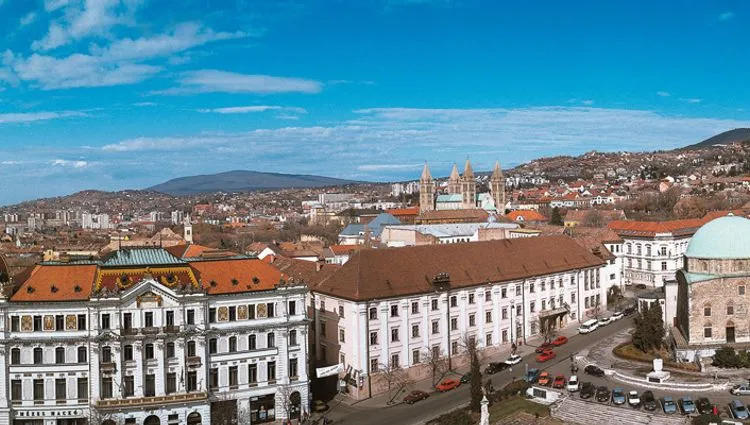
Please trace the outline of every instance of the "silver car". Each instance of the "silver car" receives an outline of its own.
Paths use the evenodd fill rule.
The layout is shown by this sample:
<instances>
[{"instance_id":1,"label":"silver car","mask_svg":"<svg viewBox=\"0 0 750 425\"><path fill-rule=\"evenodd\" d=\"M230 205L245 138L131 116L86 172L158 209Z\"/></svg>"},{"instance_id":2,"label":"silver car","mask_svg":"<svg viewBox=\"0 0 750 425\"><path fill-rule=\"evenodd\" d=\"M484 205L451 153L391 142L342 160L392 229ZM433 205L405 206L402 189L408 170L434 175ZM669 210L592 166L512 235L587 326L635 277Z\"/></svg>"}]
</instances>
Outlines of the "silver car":
<instances>
[{"instance_id":1,"label":"silver car","mask_svg":"<svg viewBox=\"0 0 750 425\"><path fill-rule=\"evenodd\" d=\"M740 396L750 395L750 384L741 384L734 386L730 391L731 394L736 395L742 395Z\"/></svg>"}]
</instances>

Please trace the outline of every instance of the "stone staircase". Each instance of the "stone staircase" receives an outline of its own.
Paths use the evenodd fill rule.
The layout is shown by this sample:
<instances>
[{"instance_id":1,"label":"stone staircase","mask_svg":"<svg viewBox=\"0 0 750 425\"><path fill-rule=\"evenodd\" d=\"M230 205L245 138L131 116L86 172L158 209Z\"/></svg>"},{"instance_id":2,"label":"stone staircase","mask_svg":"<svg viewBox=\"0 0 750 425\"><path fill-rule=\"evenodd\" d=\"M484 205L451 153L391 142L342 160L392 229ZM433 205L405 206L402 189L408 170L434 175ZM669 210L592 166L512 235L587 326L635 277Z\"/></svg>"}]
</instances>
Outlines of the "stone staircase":
<instances>
[{"instance_id":1,"label":"stone staircase","mask_svg":"<svg viewBox=\"0 0 750 425\"><path fill-rule=\"evenodd\" d=\"M567 423L583 425L686 425L690 423L689 418L677 414L669 416L655 412L648 412L638 409L633 409L628 406L618 407L611 406L600 403L586 401L569 396L552 407L552 416Z\"/></svg>"}]
</instances>

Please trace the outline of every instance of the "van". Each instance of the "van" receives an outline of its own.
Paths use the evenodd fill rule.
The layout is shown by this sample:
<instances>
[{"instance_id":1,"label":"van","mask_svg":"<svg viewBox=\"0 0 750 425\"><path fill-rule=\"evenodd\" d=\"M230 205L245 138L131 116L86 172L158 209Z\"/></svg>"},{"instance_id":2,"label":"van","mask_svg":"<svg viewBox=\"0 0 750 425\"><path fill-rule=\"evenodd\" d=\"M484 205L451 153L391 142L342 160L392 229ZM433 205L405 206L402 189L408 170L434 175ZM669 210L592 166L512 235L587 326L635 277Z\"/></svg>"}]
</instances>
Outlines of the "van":
<instances>
[{"instance_id":1,"label":"van","mask_svg":"<svg viewBox=\"0 0 750 425\"><path fill-rule=\"evenodd\" d=\"M597 329L598 327L598 321L595 319L590 319L583 323L579 326L578 330L580 334L586 334L591 332Z\"/></svg>"}]
</instances>

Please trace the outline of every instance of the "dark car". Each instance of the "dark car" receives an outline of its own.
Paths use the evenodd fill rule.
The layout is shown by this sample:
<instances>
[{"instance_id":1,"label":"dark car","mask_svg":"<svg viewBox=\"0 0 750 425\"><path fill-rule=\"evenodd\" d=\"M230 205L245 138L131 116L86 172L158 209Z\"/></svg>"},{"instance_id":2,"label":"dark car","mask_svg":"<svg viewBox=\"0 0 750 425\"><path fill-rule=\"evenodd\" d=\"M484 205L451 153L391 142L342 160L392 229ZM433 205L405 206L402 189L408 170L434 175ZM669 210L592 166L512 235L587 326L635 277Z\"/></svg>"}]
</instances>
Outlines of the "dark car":
<instances>
[{"instance_id":1,"label":"dark car","mask_svg":"<svg viewBox=\"0 0 750 425\"><path fill-rule=\"evenodd\" d=\"M610 393L609 389L605 386L599 386L596 390L596 396L595 396L597 401L605 403L609 401L610 399Z\"/></svg>"},{"instance_id":2,"label":"dark car","mask_svg":"<svg viewBox=\"0 0 750 425\"><path fill-rule=\"evenodd\" d=\"M594 396L596 389L596 388L593 384L588 382L585 382L581 384L580 394L580 398L584 399L588 399Z\"/></svg>"},{"instance_id":3,"label":"dark car","mask_svg":"<svg viewBox=\"0 0 750 425\"><path fill-rule=\"evenodd\" d=\"M526 382L530 383L531 384L535 383L538 379L540 374L540 370L536 368L530 368L527 373L525 377Z\"/></svg>"},{"instance_id":4,"label":"dark car","mask_svg":"<svg viewBox=\"0 0 750 425\"><path fill-rule=\"evenodd\" d=\"M612 392L612 401L614 405L622 405L626 403L626 396L624 390L621 388L615 388Z\"/></svg>"},{"instance_id":5,"label":"dark car","mask_svg":"<svg viewBox=\"0 0 750 425\"><path fill-rule=\"evenodd\" d=\"M635 313L636 312L636 308L633 306L629 306L631 307L628 307L623 310L623 314L626 316L629 316Z\"/></svg>"},{"instance_id":6,"label":"dark car","mask_svg":"<svg viewBox=\"0 0 750 425\"><path fill-rule=\"evenodd\" d=\"M511 366L504 362L491 362L493 363L489 363L489 364L485 370L485 375L495 374L496 373L506 369L510 367Z\"/></svg>"},{"instance_id":7,"label":"dark car","mask_svg":"<svg viewBox=\"0 0 750 425\"><path fill-rule=\"evenodd\" d=\"M597 377L602 377L605 375L604 371L600 368L594 365L589 365L585 367L584 372L590 375Z\"/></svg>"},{"instance_id":8,"label":"dark car","mask_svg":"<svg viewBox=\"0 0 750 425\"><path fill-rule=\"evenodd\" d=\"M465 384L470 382L473 376L472 372L469 372L465 374L460 378L460 382Z\"/></svg>"},{"instance_id":9,"label":"dark car","mask_svg":"<svg viewBox=\"0 0 750 425\"><path fill-rule=\"evenodd\" d=\"M646 289L647 287L647 285L643 284L637 284L636 283L635 288L640 289Z\"/></svg>"},{"instance_id":10,"label":"dark car","mask_svg":"<svg viewBox=\"0 0 750 425\"><path fill-rule=\"evenodd\" d=\"M423 391L418 390L414 390L404 397L403 401L408 404L412 404L419 401L423 400L429 397L429 394Z\"/></svg>"},{"instance_id":11,"label":"dark car","mask_svg":"<svg viewBox=\"0 0 750 425\"><path fill-rule=\"evenodd\" d=\"M658 406L658 404L651 390L647 390L642 394L641 398L641 402L645 410L650 411L655 411Z\"/></svg>"},{"instance_id":12,"label":"dark car","mask_svg":"<svg viewBox=\"0 0 750 425\"><path fill-rule=\"evenodd\" d=\"M699 413L702 414L712 414L713 412L713 405L708 398L702 397L703 398L698 398L696 401L696 407Z\"/></svg>"}]
</instances>

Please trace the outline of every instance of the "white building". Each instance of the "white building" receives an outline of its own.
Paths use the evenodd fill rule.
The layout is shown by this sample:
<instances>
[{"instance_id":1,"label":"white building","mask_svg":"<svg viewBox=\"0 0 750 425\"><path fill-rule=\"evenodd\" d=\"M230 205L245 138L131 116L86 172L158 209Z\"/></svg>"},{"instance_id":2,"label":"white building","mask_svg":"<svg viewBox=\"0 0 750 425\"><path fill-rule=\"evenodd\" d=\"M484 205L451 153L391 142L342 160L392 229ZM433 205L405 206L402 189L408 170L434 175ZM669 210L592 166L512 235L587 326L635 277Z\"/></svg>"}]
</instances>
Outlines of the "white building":
<instances>
[{"instance_id":1,"label":"white building","mask_svg":"<svg viewBox=\"0 0 750 425\"><path fill-rule=\"evenodd\" d=\"M97 214L83 213L81 219L81 227L84 229L107 229L111 228L110 223L110 218L108 214Z\"/></svg>"},{"instance_id":2,"label":"white building","mask_svg":"<svg viewBox=\"0 0 750 425\"><path fill-rule=\"evenodd\" d=\"M442 244L449 243L472 242L487 240L493 240L511 238L510 233L514 230L519 229L520 225L513 223L465 223L410 225L388 225L384 227L380 238L383 243L390 247L398 247L438 243Z\"/></svg>"},{"instance_id":3,"label":"white building","mask_svg":"<svg viewBox=\"0 0 750 425\"><path fill-rule=\"evenodd\" d=\"M306 333L308 326L304 306L307 288L285 282L283 273L260 260L239 256L197 261L179 258L162 249L121 249L102 262L41 263L0 300L0 328L2 332L0 355L0 424L38 425L95 423L108 425L131 424L213 424L227 418L239 423L262 423L300 415L309 403ZM185 252L185 245L169 248L171 252Z\"/></svg>"},{"instance_id":4,"label":"white building","mask_svg":"<svg viewBox=\"0 0 750 425\"><path fill-rule=\"evenodd\" d=\"M385 385L379 370L388 365L406 368L416 380L430 375L423 361L428 352L446 353L454 366L462 361L460 340L465 334L477 338L482 349L492 350L509 349L514 340L520 344L538 333L542 323L551 326L577 325L605 308L606 290L601 274L606 262L564 235L471 243L429 245L400 248L366 249L358 252L337 272L312 287L312 308L314 313L313 346L317 366L344 363L346 372L340 377L348 383L347 390L352 397L360 399L385 391Z\"/></svg>"}]
</instances>

